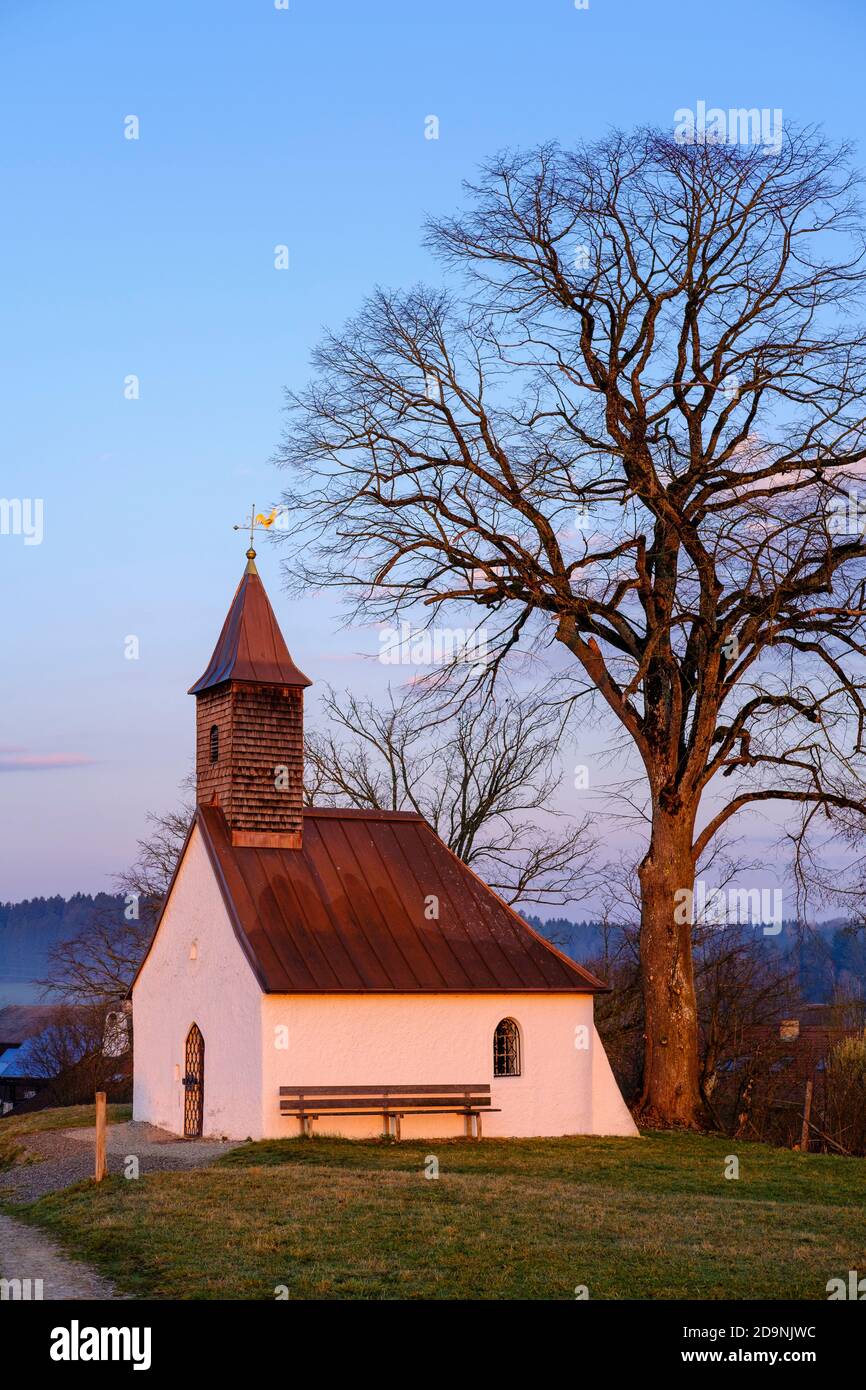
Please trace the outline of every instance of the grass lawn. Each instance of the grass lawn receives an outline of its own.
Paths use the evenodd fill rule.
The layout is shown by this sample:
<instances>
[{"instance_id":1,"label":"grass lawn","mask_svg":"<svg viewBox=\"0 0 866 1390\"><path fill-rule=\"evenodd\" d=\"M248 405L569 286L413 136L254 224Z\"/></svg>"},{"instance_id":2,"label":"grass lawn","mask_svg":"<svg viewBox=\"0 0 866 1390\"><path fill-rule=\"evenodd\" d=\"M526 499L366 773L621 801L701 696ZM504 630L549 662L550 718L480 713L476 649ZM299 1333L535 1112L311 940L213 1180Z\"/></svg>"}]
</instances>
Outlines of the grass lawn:
<instances>
[{"instance_id":1,"label":"grass lawn","mask_svg":"<svg viewBox=\"0 0 866 1390\"><path fill-rule=\"evenodd\" d=\"M18 1163L37 1161L26 1149L17 1142L21 1136L51 1130L61 1130L95 1125L95 1104L79 1105L28 1112L18 1115L12 1115L0 1120L0 1172ZM107 1107L107 1123L117 1123L131 1119L132 1105L113 1104Z\"/></svg>"},{"instance_id":2,"label":"grass lawn","mask_svg":"<svg viewBox=\"0 0 866 1390\"><path fill-rule=\"evenodd\" d=\"M863 1265L866 1252L866 1164L863 1160L803 1155L714 1137L652 1133L640 1140L577 1138L525 1141L356 1142L304 1139L244 1145L208 1169L83 1184L14 1213L41 1225L135 1296L160 1298L273 1299L280 1284L292 1298L404 1298L573 1299L577 1285L587 1285L590 1298L826 1298L826 1280ZM726 1155L739 1155L740 1179L724 1178ZM439 1159L439 1179L424 1177L428 1154Z\"/></svg>"}]
</instances>

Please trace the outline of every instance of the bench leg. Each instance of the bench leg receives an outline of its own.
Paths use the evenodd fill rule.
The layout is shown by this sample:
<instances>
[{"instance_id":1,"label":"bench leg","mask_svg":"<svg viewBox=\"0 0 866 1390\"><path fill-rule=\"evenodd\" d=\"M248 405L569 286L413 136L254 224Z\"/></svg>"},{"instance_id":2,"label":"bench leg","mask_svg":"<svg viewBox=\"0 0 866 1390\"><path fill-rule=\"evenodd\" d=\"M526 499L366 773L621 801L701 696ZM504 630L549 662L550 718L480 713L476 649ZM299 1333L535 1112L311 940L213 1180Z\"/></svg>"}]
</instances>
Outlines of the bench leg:
<instances>
[{"instance_id":1,"label":"bench leg","mask_svg":"<svg viewBox=\"0 0 866 1390\"><path fill-rule=\"evenodd\" d=\"M395 1137L398 1142L401 1140L401 1125L402 1115L398 1113L395 1116Z\"/></svg>"},{"instance_id":2,"label":"bench leg","mask_svg":"<svg viewBox=\"0 0 866 1390\"><path fill-rule=\"evenodd\" d=\"M480 1141L482 1136L482 1117L480 1112L475 1115L475 1136L477 1141Z\"/></svg>"},{"instance_id":3,"label":"bench leg","mask_svg":"<svg viewBox=\"0 0 866 1390\"><path fill-rule=\"evenodd\" d=\"M464 1137L468 1138L472 1138L472 1116L471 1112L465 1112L464 1119Z\"/></svg>"}]
</instances>

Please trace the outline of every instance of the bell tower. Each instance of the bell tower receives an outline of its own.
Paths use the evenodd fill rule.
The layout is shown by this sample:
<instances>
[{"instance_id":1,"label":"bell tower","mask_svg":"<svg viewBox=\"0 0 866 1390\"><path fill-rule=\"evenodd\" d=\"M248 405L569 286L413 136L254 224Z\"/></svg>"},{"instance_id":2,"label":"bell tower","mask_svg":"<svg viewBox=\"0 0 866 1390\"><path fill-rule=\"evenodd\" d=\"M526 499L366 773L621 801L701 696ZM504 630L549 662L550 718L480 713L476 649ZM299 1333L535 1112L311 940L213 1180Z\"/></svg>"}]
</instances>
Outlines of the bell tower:
<instances>
[{"instance_id":1,"label":"bell tower","mask_svg":"<svg viewBox=\"0 0 866 1390\"><path fill-rule=\"evenodd\" d=\"M224 812L233 845L300 849L302 842L303 808L303 690L312 683L292 661L255 564L255 550L247 550L247 564L206 671L188 692L196 697L196 798L199 803L218 804Z\"/></svg>"}]
</instances>

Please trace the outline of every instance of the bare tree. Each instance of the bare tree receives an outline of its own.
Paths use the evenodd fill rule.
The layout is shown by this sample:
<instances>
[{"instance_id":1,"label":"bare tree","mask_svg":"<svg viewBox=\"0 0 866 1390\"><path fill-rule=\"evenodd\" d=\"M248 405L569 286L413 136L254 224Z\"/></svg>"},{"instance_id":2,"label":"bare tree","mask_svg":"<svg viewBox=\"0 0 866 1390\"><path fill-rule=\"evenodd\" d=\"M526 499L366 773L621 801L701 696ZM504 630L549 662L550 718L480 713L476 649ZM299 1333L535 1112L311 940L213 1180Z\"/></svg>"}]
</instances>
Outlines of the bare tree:
<instances>
[{"instance_id":1,"label":"bare tree","mask_svg":"<svg viewBox=\"0 0 866 1390\"><path fill-rule=\"evenodd\" d=\"M105 1089L116 1083L121 1085L129 1080L130 1060L127 1050L105 1045L106 1022L104 1009L98 1004L86 1006L62 1006L57 1008L51 1023L28 1042L29 1060L34 1076L46 1080L46 1088L53 1103L61 1106L90 1101L95 1091Z\"/></svg>"},{"instance_id":2,"label":"bare tree","mask_svg":"<svg viewBox=\"0 0 866 1390\"><path fill-rule=\"evenodd\" d=\"M414 811L424 816L450 848L510 903L561 905L587 897L595 878L589 869L597 846L587 814L574 821L556 811L552 801L561 778L556 756L562 731L562 713L543 700L530 703L514 694L494 702L468 701L451 713L437 688L421 687L397 697L391 689L384 704L328 690L323 698L328 727L306 732L306 796L317 804Z\"/></svg>"},{"instance_id":3,"label":"bare tree","mask_svg":"<svg viewBox=\"0 0 866 1390\"><path fill-rule=\"evenodd\" d=\"M866 337L859 319L864 281L862 221L849 153L810 131L789 131L778 154L759 146L680 143L660 132L640 131L568 152L554 146L495 159L469 189L469 212L430 227L430 243L460 277L454 290L378 291L344 331L328 335L316 353L317 379L290 398L290 417L279 461L296 471L285 505L297 513L290 575L297 581L349 591L368 619L421 609L432 621L453 611L484 613L494 627L492 675L518 643L555 644L570 657L576 692L599 696L644 773L649 837L640 867L642 984L646 1018L643 1115L654 1122L695 1125L701 1115L691 923L676 907L693 886L696 860L730 818L749 807L786 803L806 815L862 814L863 686L857 669L864 653L864 537L839 530L839 507L866 457Z\"/></svg>"},{"instance_id":4,"label":"bare tree","mask_svg":"<svg viewBox=\"0 0 866 1390\"><path fill-rule=\"evenodd\" d=\"M713 1097L719 1078L719 1067L743 1050L743 1040L746 1030L776 1022L781 1012L788 1010L801 998L795 966L790 958L767 951L755 929L746 924L734 924L726 929L704 926L695 935L695 971L700 1027L699 1078L702 1097L709 1111L713 1113Z\"/></svg>"},{"instance_id":5,"label":"bare tree","mask_svg":"<svg viewBox=\"0 0 866 1390\"><path fill-rule=\"evenodd\" d=\"M161 814L148 813L149 832L137 844L138 853L132 865L114 877L117 890L133 902L137 900L142 910L151 913L158 912L171 880L193 816L194 807L191 801L184 801L178 809ZM188 778L182 786L189 788L190 783Z\"/></svg>"}]
</instances>

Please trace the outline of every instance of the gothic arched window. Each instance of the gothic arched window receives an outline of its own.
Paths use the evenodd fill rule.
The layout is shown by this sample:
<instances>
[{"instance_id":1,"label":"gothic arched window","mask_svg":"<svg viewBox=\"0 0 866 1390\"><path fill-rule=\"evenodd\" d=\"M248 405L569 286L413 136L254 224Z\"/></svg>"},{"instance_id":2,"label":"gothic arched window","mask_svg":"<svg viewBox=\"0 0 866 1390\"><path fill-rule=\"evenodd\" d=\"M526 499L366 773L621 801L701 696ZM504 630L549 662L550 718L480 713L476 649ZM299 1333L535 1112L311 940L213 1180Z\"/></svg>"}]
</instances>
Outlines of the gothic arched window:
<instances>
[{"instance_id":1,"label":"gothic arched window","mask_svg":"<svg viewBox=\"0 0 866 1390\"><path fill-rule=\"evenodd\" d=\"M210 727L210 763L217 763L219 756L219 730L217 724Z\"/></svg>"},{"instance_id":2,"label":"gothic arched window","mask_svg":"<svg viewBox=\"0 0 866 1390\"><path fill-rule=\"evenodd\" d=\"M505 1018L497 1025L494 1035L494 1076L519 1076L521 1072L521 1058L520 1035L517 1023L512 1018Z\"/></svg>"}]
</instances>

